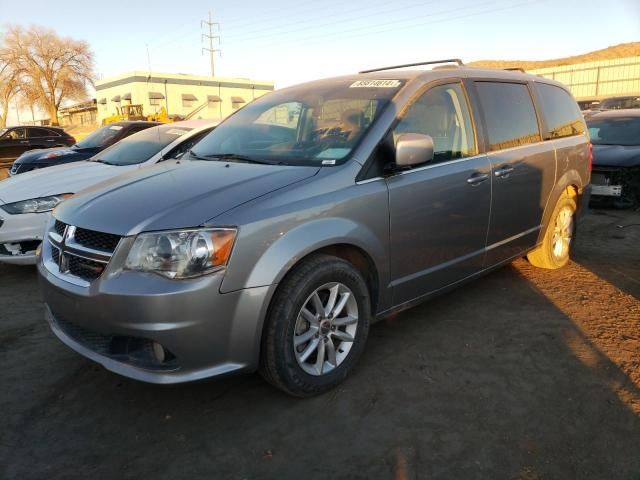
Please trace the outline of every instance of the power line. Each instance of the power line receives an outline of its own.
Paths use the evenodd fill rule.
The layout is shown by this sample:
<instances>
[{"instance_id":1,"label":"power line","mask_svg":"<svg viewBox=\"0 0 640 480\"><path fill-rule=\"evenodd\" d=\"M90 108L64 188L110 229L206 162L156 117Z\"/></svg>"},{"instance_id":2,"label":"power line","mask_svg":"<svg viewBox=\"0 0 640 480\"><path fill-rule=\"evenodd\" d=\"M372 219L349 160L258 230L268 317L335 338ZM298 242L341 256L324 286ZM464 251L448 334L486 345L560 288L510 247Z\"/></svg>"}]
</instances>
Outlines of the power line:
<instances>
[{"instance_id":1,"label":"power line","mask_svg":"<svg viewBox=\"0 0 640 480\"><path fill-rule=\"evenodd\" d=\"M279 8L274 15L269 15L265 16L261 15L256 15L260 18L249 21L243 21L237 22L243 18L235 19L225 19L225 25L231 24L235 27L245 27L250 25L261 24L264 22L283 18L282 11L282 7ZM287 12L303 13L307 11L317 12L318 2L317 0L309 0L307 1L297 3L295 7L286 7ZM306 5L313 5L312 10L304 9L300 10L299 7ZM344 0L339 0L335 3L342 5L344 4ZM323 2L322 8L327 8L327 2ZM273 7L269 7L269 11L273 11Z\"/></svg>"},{"instance_id":2,"label":"power line","mask_svg":"<svg viewBox=\"0 0 640 480\"><path fill-rule=\"evenodd\" d=\"M193 21L190 21L180 24L169 33L161 34L154 39L160 41L156 43L153 42L149 45L152 52L156 50L164 45L171 44L168 48L172 48L176 46L176 40L180 41L183 45L185 39L191 32ZM238 30L249 25L262 24L270 18L287 20L287 16L283 17L281 12L272 17L269 16L265 17L261 16L259 20L237 23L233 20L224 20L225 25L233 24L233 29ZM295 6L298 7L310 4L315 4L312 8L313 11L317 10L317 0L312 0L300 3ZM301 14L309 9L287 8L287 13ZM259 33L265 30L263 29L249 31L249 33ZM333 3L343 4L343 0L337 0ZM323 9L332 2L324 2ZM319 18L314 16L311 21L317 20ZM340 14L346 13L343 10ZM225 39L229 36L225 34ZM227 26L226 31L230 30ZM289 17L293 18L290 14Z\"/></svg>"},{"instance_id":3,"label":"power line","mask_svg":"<svg viewBox=\"0 0 640 480\"><path fill-rule=\"evenodd\" d=\"M208 51L210 56L211 76L215 78L215 70L214 61L215 53L217 52L221 54L221 49L214 49L213 43L215 38L220 44L220 36L216 35L213 35L213 27L216 26L220 31L220 24L212 21L211 11L209 10L208 21L204 20L201 21L201 29L204 25L208 25L208 34L202 34L201 38L208 38L209 48L202 47L202 53Z\"/></svg>"},{"instance_id":4,"label":"power line","mask_svg":"<svg viewBox=\"0 0 640 480\"><path fill-rule=\"evenodd\" d=\"M440 11L419 17L404 18L392 21L387 21L362 27L348 29L332 34L329 38L326 32L309 36L296 38L281 42L275 41L270 44L281 46L292 44L299 44L305 41L318 39L326 43L327 39L334 40L340 40L373 34L384 33L390 31L396 31L401 28L411 28L424 25L444 22L461 18L466 18L525 5L529 4L533 0L529 0L522 3L508 5L494 9L483 10L457 16L439 19L433 18L466 10L468 10L468 6ZM227 42L233 46L240 45L251 40L249 39L244 39L234 42ZM505 0L491 0L478 6L488 6ZM429 20L433 19L433 21L423 21L416 23L408 23L421 18ZM320 28L333 25L331 24L325 24L316 26ZM388 28L390 24L396 26Z\"/></svg>"},{"instance_id":5,"label":"power line","mask_svg":"<svg viewBox=\"0 0 640 480\"><path fill-rule=\"evenodd\" d=\"M246 32L239 34L231 34L226 36L226 38L235 38L242 37L247 34L267 32L276 30L275 33L269 33L264 35L252 36L246 38L242 38L242 42L251 40L271 37L279 35L282 33L293 33L308 30L314 28L321 28L327 26L332 26L348 23L397 11L397 6L374 12L370 12L366 14L355 17L345 18L330 23L326 23L299 28L291 29L289 25L284 25ZM342 11L338 13L332 13L328 15L320 16L298 22L297 25L313 22L338 16L343 17L345 13L356 12L362 12L362 6L351 9ZM437 0L429 0L412 4L406 7L409 8L422 7L431 4L436 3Z\"/></svg>"},{"instance_id":6,"label":"power line","mask_svg":"<svg viewBox=\"0 0 640 480\"><path fill-rule=\"evenodd\" d=\"M166 33L155 37L156 42L150 44L151 50L156 50L160 47L168 44L174 42L176 38L183 38L188 34L193 32L193 28L198 20L194 19L183 23L177 28L172 29L170 33Z\"/></svg>"}]
</instances>

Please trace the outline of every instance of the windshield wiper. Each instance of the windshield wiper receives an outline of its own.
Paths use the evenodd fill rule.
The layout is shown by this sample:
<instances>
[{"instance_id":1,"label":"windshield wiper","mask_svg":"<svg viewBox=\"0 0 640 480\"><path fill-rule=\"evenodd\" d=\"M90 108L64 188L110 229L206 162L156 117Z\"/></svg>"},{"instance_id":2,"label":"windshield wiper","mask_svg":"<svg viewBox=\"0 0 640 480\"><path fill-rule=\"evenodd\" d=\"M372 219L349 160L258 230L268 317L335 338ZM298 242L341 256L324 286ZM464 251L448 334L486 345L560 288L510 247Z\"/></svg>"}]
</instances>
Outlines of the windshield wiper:
<instances>
[{"instance_id":1,"label":"windshield wiper","mask_svg":"<svg viewBox=\"0 0 640 480\"><path fill-rule=\"evenodd\" d=\"M100 163L108 165L112 165L112 166L116 165L116 164L109 162L106 161L99 158L97 158L92 160L93 162Z\"/></svg>"},{"instance_id":2,"label":"windshield wiper","mask_svg":"<svg viewBox=\"0 0 640 480\"><path fill-rule=\"evenodd\" d=\"M198 160L208 161L210 159L196 154L193 150L189 150L187 153L189 154L189 156L194 158Z\"/></svg>"},{"instance_id":3,"label":"windshield wiper","mask_svg":"<svg viewBox=\"0 0 640 480\"><path fill-rule=\"evenodd\" d=\"M198 155L191 151L190 150L190 154L197 159L202 160L210 160L231 161L247 163L251 163L273 165L273 163L263 160L257 159L243 155L234 153L228 153L205 155Z\"/></svg>"}]
</instances>

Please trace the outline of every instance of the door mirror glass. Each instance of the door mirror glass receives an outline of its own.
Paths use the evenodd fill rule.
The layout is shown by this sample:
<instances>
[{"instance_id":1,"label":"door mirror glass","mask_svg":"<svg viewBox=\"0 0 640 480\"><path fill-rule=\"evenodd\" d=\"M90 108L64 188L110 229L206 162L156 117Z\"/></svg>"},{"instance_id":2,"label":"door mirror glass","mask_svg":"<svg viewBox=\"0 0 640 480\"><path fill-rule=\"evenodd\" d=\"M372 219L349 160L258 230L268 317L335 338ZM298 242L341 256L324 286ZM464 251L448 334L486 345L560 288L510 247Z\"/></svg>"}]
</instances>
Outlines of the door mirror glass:
<instances>
[{"instance_id":1,"label":"door mirror glass","mask_svg":"<svg viewBox=\"0 0 640 480\"><path fill-rule=\"evenodd\" d=\"M434 145L432 137L428 135L415 133L403 133L398 136L396 142L396 150L395 161L397 166L402 167L407 167L426 163L432 161L434 157Z\"/></svg>"}]
</instances>

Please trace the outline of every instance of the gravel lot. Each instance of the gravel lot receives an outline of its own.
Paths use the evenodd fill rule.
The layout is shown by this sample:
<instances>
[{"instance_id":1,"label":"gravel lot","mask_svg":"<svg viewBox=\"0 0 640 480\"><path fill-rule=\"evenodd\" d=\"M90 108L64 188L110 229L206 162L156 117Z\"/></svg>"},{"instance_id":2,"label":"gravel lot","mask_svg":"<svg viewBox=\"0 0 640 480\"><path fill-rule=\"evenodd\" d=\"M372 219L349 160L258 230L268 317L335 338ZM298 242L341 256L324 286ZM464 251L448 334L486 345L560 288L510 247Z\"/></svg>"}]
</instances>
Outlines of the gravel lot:
<instances>
[{"instance_id":1,"label":"gravel lot","mask_svg":"<svg viewBox=\"0 0 640 480\"><path fill-rule=\"evenodd\" d=\"M44 322L35 269L0 267L0 381L0 479L222 479L355 478L624 479L640 479L640 227L616 228L619 224L640 224L640 212L596 211L588 214L581 225L573 263L559 272L538 271L521 260L456 291L373 326L364 359L351 377L337 390L310 400L291 399L268 386L256 375L170 387L151 386L121 378L78 356L55 339Z\"/></svg>"}]
</instances>

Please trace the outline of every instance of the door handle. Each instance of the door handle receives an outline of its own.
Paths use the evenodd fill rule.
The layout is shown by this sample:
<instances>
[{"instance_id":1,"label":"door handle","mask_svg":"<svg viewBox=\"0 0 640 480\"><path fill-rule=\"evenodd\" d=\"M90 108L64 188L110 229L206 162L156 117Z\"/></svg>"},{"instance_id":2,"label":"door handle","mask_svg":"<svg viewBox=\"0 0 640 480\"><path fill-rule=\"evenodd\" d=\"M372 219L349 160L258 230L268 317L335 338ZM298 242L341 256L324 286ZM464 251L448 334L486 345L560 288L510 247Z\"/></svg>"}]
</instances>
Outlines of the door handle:
<instances>
[{"instance_id":1,"label":"door handle","mask_svg":"<svg viewBox=\"0 0 640 480\"><path fill-rule=\"evenodd\" d=\"M485 181L489 178L489 174L483 173L481 174L478 173L474 174L465 181L472 186L476 186Z\"/></svg>"},{"instance_id":2,"label":"door handle","mask_svg":"<svg viewBox=\"0 0 640 480\"><path fill-rule=\"evenodd\" d=\"M509 166L505 166L500 168L494 172L495 177L507 177L514 171L514 167Z\"/></svg>"},{"instance_id":3,"label":"door handle","mask_svg":"<svg viewBox=\"0 0 640 480\"><path fill-rule=\"evenodd\" d=\"M29 142L30 141L23 140L19 142L22 144L28 144Z\"/></svg>"}]
</instances>

